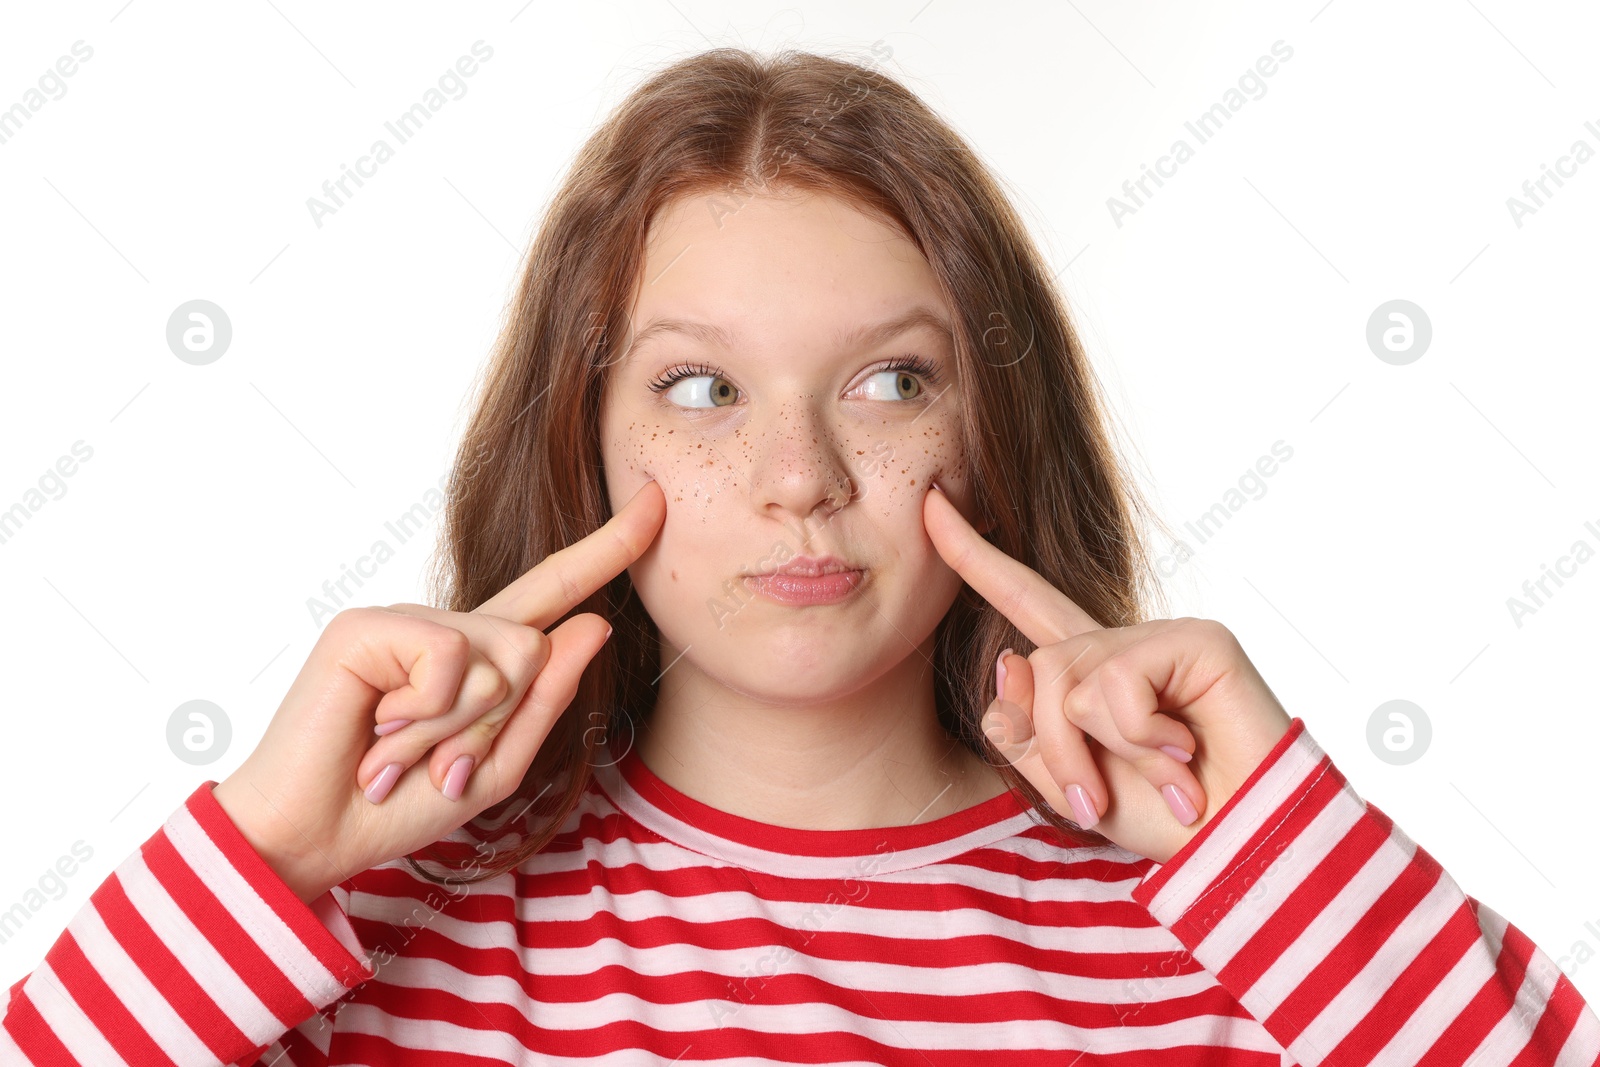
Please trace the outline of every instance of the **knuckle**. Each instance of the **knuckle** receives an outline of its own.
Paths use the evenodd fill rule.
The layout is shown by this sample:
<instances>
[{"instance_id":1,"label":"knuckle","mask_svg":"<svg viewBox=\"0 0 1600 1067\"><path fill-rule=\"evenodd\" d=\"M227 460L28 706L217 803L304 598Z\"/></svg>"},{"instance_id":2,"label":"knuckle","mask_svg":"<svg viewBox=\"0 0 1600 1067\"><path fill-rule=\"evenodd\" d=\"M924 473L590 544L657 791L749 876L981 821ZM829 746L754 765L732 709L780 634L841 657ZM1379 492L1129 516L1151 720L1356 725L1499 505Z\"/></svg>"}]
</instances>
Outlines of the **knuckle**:
<instances>
[{"instance_id":1,"label":"knuckle","mask_svg":"<svg viewBox=\"0 0 1600 1067\"><path fill-rule=\"evenodd\" d=\"M325 628L324 633L334 633L341 636L348 636L363 629L375 621L378 613L370 607L358 606L343 609L336 613Z\"/></svg>"},{"instance_id":2,"label":"knuckle","mask_svg":"<svg viewBox=\"0 0 1600 1067\"><path fill-rule=\"evenodd\" d=\"M549 641L545 634L535 627L517 625L508 632L508 640L513 650L515 668L519 675L519 681L525 681L537 671L547 657Z\"/></svg>"},{"instance_id":3,"label":"knuckle","mask_svg":"<svg viewBox=\"0 0 1600 1067\"><path fill-rule=\"evenodd\" d=\"M486 663L473 664L461 686L458 699L463 708L479 716L501 703L509 693L509 684L501 671Z\"/></svg>"},{"instance_id":4,"label":"knuckle","mask_svg":"<svg viewBox=\"0 0 1600 1067\"><path fill-rule=\"evenodd\" d=\"M557 568L556 575L564 603L569 604L581 603L589 594L571 568Z\"/></svg>"},{"instance_id":5,"label":"knuckle","mask_svg":"<svg viewBox=\"0 0 1600 1067\"><path fill-rule=\"evenodd\" d=\"M1094 695L1092 687L1080 684L1069 691L1063 701L1063 712L1068 721L1080 729L1084 728L1093 718Z\"/></svg>"},{"instance_id":6,"label":"knuckle","mask_svg":"<svg viewBox=\"0 0 1600 1067\"><path fill-rule=\"evenodd\" d=\"M471 640L462 630L440 623L434 623L429 632L430 649L453 662L464 659L470 655L472 648Z\"/></svg>"},{"instance_id":7,"label":"knuckle","mask_svg":"<svg viewBox=\"0 0 1600 1067\"><path fill-rule=\"evenodd\" d=\"M1138 679L1138 670L1124 655L1118 654L1108 659L1101 664L1098 671L1101 685L1114 693L1122 693Z\"/></svg>"}]
</instances>

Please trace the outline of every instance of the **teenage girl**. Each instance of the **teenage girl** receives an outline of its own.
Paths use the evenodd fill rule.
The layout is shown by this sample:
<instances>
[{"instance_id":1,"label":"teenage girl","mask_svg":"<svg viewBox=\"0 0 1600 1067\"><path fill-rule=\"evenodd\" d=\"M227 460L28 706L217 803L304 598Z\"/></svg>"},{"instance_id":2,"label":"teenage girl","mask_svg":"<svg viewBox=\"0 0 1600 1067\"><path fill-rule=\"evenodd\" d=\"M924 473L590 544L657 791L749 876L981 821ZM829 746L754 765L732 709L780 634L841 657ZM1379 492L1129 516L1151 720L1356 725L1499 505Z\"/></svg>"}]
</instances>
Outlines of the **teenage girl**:
<instances>
[{"instance_id":1,"label":"teenage girl","mask_svg":"<svg viewBox=\"0 0 1600 1067\"><path fill-rule=\"evenodd\" d=\"M1355 792L1219 622L1151 617L1139 500L1114 455L1092 372L1046 266L995 181L960 136L874 63L719 49L672 64L639 87L585 144L544 220L452 474L437 605L345 609L327 625L254 751L225 781L205 783L93 893L36 970L5 993L0 1063L49 1064L925 1063L930 1064L1593 1064L1600 1061L1600 1022L1550 960Z\"/></svg>"}]
</instances>

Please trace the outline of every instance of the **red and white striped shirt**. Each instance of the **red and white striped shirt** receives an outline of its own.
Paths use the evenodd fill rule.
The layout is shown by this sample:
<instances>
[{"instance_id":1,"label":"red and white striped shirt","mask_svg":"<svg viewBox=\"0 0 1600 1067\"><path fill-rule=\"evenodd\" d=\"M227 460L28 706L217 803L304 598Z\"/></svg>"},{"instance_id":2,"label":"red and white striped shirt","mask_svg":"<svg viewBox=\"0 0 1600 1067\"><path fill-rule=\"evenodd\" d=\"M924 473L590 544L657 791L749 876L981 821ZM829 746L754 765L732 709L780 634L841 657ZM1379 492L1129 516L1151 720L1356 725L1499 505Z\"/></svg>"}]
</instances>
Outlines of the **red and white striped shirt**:
<instances>
[{"instance_id":1,"label":"red and white striped shirt","mask_svg":"<svg viewBox=\"0 0 1600 1067\"><path fill-rule=\"evenodd\" d=\"M935 821L881 829L818 831L769 826L700 804L655 777L633 751L599 774L556 840L514 872L470 886L443 887L420 879L399 859L362 872L306 906L250 848L204 784L94 891L36 970L0 995L0 1064L442 1065L643 1063L1016 1065L1197 1065L1592 1065L1600 1063L1600 1022L1560 970L1517 928L1463 892L1437 862L1355 792L1298 720L1235 797L1166 865L1111 847L1067 849L1009 792ZM458 855L487 857L485 828L472 823L443 839ZM517 839L500 827L497 848Z\"/></svg>"}]
</instances>

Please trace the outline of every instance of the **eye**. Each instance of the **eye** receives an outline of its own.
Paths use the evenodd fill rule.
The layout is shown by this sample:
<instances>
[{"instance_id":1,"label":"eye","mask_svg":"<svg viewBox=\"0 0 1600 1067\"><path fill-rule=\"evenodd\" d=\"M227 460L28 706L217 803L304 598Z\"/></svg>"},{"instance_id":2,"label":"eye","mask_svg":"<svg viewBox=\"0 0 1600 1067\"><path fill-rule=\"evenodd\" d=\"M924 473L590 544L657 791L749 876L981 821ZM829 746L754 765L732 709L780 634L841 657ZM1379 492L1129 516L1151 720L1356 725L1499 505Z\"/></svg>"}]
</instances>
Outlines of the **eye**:
<instances>
[{"instance_id":1,"label":"eye","mask_svg":"<svg viewBox=\"0 0 1600 1067\"><path fill-rule=\"evenodd\" d=\"M914 374L902 369L887 369L876 372L869 377L863 385L871 397L882 399L894 399L907 400L916 399L922 391L922 384Z\"/></svg>"},{"instance_id":2,"label":"eye","mask_svg":"<svg viewBox=\"0 0 1600 1067\"><path fill-rule=\"evenodd\" d=\"M738 390L720 369L702 364L685 364L671 368L649 383L649 388L682 407L703 409L729 406L736 402ZM869 376L860 387L870 399L908 401L922 398L925 391L924 385L936 384L940 376L937 367L923 356L909 354L890 361Z\"/></svg>"},{"instance_id":3,"label":"eye","mask_svg":"<svg viewBox=\"0 0 1600 1067\"><path fill-rule=\"evenodd\" d=\"M731 382L717 369L700 365L684 365L668 370L648 386L657 393L665 393L672 402L684 407L695 408L728 406L734 402L736 391ZM703 399L710 403L700 403Z\"/></svg>"},{"instance_id":4,"label":"eye","mask_svg":"<svg viewBox=\"0 0 1600 1067\"><path fill-rule=\"evenodd\" d=\"M924 384L931 386L937 384L939 377L938 368L929 360L916 354L907 354L889 362L870 376L861 386L875 399L899 400L903 401L922 399L925 392Z\"/></svg>"}]
</instances>

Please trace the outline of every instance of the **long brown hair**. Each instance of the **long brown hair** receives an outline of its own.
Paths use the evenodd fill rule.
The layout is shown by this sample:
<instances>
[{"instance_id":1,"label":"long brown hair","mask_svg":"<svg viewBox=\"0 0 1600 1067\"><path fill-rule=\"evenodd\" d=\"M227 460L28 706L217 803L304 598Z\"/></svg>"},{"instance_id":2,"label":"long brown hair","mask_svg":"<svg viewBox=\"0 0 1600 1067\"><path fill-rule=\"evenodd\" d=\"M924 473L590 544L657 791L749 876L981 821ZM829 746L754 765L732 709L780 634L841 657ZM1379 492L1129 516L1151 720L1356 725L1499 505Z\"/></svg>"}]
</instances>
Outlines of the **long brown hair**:
<instances>
[{"instance_id":1,"label":"long brown hair","mask_svg":"<svg viewBox=\"0 0 1600 1067\"><path fill-rule=\"evenodd\" d=\"M1160 594L1138 521L1162 528L1117 460L1099 387L1050 271L997 182L962 138L905 86L875 68L891 51L879 41L867 63L787 49L768 58L737 48L717 48L676 61L639 84L584 144L544 215L454 463L430 593L436 607L468 612L546 556L596 530L611 514L600 457L599 420L607 369L621 355L650 222L664 204L682 195L712 193L731 213L752 196L789 189L833 194L899 227L922 250L952 310L965 450L978 508L995 523L986 538L1048 579L1107 628L1145 621L1144 604ZM477 818L485 820L536 799L546 822L467 877L434 878L406 857L418 873L440 884L461 884L509 871L549 843L579 802L597 763L612 762L606 738L638 727L656 702L658 633L624 572L573 612L594 611L612 621L615 632L584 673L575 698L553 727L515 795ZM1057 814L981 733L977 721L994 698L994 661L1006 646L1025 656L1034 648L1012 624L965 585L936 634L936 710L944 728L988 761L1068 846L1108 843Z\"/></svg>"}]
</instances>

